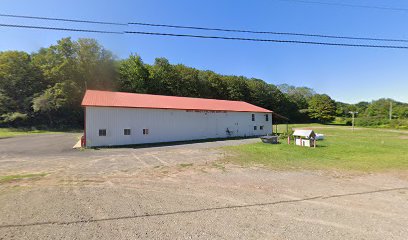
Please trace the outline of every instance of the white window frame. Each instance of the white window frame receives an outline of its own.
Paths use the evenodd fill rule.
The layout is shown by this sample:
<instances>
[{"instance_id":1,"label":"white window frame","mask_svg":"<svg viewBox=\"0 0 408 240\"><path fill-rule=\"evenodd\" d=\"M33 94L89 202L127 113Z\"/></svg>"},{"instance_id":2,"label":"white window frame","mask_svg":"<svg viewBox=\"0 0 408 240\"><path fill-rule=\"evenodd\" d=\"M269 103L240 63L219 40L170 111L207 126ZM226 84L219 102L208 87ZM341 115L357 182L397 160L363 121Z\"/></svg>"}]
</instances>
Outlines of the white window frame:
<instances>
[{"instance_id":1,"label":"white window frame","mask_svg":"<svg viewBox=\"0 0 408 240\"><path fill-rule=\"evenodd\" d=\"M150 129L146 128L142 130L143 135L149 135L149 130Z\"/></svg>"},{"instance_id":2,"label":"white window frame","mask_svg":"<svg viewBox=\"0 0 408 240\"><path fill-rule=\"evenodd\" d=\"M131 128L124 128L123 131L123 135L126 136L130 136L131 134ZM126 134L126 132L128 129L129 134Z\"/></svg>"},{"instance_id":3,"label":"white window frame","mask_svg":"<svg viewBox=\"0 0 408 240\"><path fill-rule=\"evenodd\" d=\"M106 137L107 135L107 129L99 129L98 134L99 137ZM104 130L104 134L102 136L101 134L101 130L103 132Z\"/></svg>"}]
</instances>

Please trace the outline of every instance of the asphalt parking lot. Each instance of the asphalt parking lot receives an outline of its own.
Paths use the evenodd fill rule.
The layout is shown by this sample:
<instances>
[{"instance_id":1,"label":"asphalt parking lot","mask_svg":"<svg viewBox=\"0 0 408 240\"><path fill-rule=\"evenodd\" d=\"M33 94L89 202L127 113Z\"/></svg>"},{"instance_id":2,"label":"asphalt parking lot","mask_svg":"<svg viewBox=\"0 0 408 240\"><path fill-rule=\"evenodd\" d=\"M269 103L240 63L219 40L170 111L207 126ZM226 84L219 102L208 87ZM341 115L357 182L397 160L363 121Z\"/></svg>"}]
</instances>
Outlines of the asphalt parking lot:
<instances>
[{"instance_id":1,"label":"asphalt parking lot","mask_svg":"<svg viewBox=\"0 0 408 240\"><path fill-rule=\"evenodd\" d=\"M81 134L71 133L66 133L62 134L42 134L16 137L4 139L0 139L0 163L2 167L0 170L0 175L7 175L22 172L35 172L58 173L58 176L71 175L78 177L82 176L88 178L93 175L98 176L101 174L113 174L117 172L147 171L152 168L156 168L166 166L176 166L180 164L201 164L209 163L223 156L223 152L216 148L224 146L250 143L260 141L256 139L227 140L195 143L165 144L150 146L141 146L118 148L103 148L80 150L72 148L79 138Z\"/></svg>"},{"instance_id":2,"label":"asphalt parking lot","mask_svg":"<svg viewBox=\"0 0 408 240\"><path fill-rule=\"evenodd\" d=\"M267 170L260 167L241 167L220 161L226 154L220 146L242 144L258 141L258 139L235 140L136 148L120 148L78 151L72 148L78 138L78 134L42 134L4 139L0 139L0 176L30 174L44 174L36 177L29 177L11 181L0 181L0 239L300 239L405 239L408 235L408 181L406 177L393 173L351 174L314 171L279 171Z\"/></svg>"}]
</instances>

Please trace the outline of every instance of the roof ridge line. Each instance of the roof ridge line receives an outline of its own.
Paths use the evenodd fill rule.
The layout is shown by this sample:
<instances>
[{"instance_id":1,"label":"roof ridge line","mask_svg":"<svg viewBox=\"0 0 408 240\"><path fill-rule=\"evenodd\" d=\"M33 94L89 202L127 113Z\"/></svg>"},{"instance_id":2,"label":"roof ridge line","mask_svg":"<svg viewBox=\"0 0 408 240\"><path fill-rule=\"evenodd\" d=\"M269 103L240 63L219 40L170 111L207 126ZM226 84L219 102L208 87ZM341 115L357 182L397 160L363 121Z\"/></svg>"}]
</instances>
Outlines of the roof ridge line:
<instances>
[{"instance_id":1,"label":"roof ridge line","mask_svg":"<svg viewBox=\"0 0 408 240\"><path fill-rule=\"evenodd\" d=\"M158 94L144 93L140 93L124 92L120 91L102 90L98 90L88 89L85 91L93 91L106 92L117 93L130 94L147 95L164 97L168 97L187 98L197 99L212 100L222 101L237 102L242 102L250 104L256 106L256 105L250 103L245 101L239 100L218 99L214 98L193 97L180 96L166 95Z\"/></svg>"}]
</instances>

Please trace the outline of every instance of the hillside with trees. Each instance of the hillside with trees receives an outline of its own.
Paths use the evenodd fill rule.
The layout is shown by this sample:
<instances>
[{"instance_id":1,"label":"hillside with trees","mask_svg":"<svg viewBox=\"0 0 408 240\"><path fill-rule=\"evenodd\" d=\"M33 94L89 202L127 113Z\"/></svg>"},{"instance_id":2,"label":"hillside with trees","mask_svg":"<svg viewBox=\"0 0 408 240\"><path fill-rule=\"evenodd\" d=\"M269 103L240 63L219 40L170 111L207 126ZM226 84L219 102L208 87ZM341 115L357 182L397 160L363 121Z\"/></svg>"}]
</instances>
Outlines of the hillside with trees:
<instances>
[{"instance_id":1,"label":"hillside with trees","mask_svg":"<svg viewBox=\"0 0 408 240\"><path fill-rule=\"evenodd\" d=\"M210 98L245 101L274 111L289 118L293 123L306 122L330 123L334 121L339 123L350 124L350 110L359 112L356 124L363 126L374 126L408 128L408 104L395 101L391 99L381 99L370 103L362 102L355 104L348 104L335 101L325 94L318 94L312 89L305 87L296 87L288 85L274 85L259 79L240 76L218 74L212 71L195 69L181 64L172 64L165 58L157 58L153 64L145 64L139 55L130 55L127 59L117 60L111 52L103 47L95 39L79 39L75 42L69 38L60 39L55 45L44 48L31 54L19 51L10 51L0 52L0 126L52 128L74 128L81 127L83 123L83 110L80 105L83 96L86 89L94 89L193 97ZM393 109L390 121L389 113L391 104Z\"/></svg>"}]
</instances>

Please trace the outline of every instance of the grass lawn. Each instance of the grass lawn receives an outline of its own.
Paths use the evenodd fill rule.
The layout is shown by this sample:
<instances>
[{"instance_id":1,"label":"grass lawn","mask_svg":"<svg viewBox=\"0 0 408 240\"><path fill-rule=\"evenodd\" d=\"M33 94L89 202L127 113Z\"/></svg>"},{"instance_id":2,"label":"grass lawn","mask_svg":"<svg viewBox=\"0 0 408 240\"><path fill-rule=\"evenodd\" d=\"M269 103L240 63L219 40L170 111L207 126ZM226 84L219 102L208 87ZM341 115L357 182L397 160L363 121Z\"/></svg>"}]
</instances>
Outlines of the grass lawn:
<instances>
[{"instance_id":1,"label":"grass lawn","mask_svg":"<svg viewBox=\"0 0 408 240\"><path fill-rule=\"evenodd\" d=\"M7 128L0 128L0 138L5 138L17 136L22 135L34 134L41 133L58 133L58 132L42 130L29 130L25 129Z\"/></svg>"},{"instance_id":2,"label":"grass lawn","mask_svg":"<svg viewBox=\"0 0 408 240\"><path fill-rule=\"evenodd\" d=\"M318 148L308 148L287 144L287 140L280 140L281 144L276 145L266 144L260 142L254 144L226 147L231 154L226 160L244 165L260 164L273 169L334 169L364 171L408 170L408 131L391 130L383 129L357 128L353 133L350 127L340 126L329 126L313 124L307 125L290 125L289 128L307 128L314 129L316 133L321 133L325 134L325 140L317 142ZM286 129L286 126L279 126L279 129Z\"/></svg>"}]
</instances>

